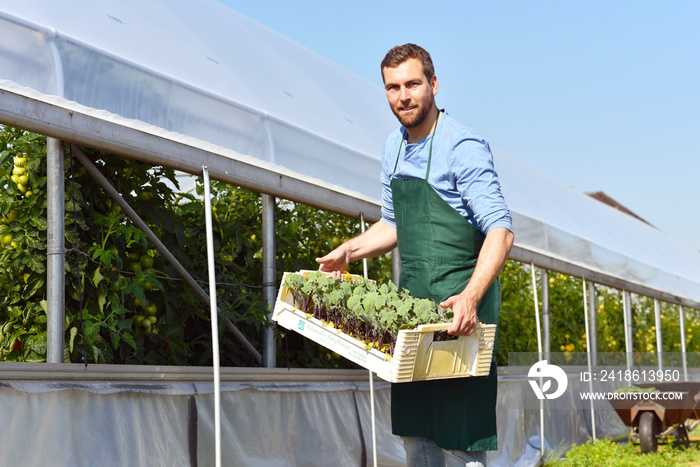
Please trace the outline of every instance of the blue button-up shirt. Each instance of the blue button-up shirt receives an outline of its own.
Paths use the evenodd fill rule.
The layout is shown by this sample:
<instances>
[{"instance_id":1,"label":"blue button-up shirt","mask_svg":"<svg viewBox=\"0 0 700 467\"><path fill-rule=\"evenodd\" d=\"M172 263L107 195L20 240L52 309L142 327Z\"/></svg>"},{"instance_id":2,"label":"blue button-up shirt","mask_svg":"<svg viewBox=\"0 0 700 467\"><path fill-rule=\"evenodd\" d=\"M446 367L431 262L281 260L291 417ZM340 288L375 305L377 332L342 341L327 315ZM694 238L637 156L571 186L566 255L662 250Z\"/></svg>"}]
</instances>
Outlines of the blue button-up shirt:
<instances>
[{"instance_id":1,"label":"blue button-up shirt","mask_svg":"<svg viewBox=\"0 0 700 467\"><path fill-rule=\"evenodd\" d=\"M512 218L502 195L489 144L470 129L452 118L445 113L440 117L433 144L429 183L440 196L444 200L480 231L485 234L495 227L504 227L512 231ZM395 223L392 194L390 184L393 177L404 179L425 179L431 135L419 142L410 144L400 143L405 136L405 129L401 127L390 134L385 144L382 159L382 218L388 224L395 227ZM395 172L394 168L401 145Z\"/></svg>"}]
</instances>

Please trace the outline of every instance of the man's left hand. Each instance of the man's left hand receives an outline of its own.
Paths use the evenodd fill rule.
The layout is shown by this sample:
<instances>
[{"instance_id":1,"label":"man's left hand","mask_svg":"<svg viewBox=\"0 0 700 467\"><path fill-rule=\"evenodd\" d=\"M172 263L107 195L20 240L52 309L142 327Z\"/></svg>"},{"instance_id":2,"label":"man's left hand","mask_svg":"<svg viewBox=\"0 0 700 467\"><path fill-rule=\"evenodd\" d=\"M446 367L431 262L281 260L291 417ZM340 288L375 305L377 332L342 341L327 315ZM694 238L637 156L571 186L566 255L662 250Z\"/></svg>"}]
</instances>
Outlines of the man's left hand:
<instances>
[{"instance_id":1,"label":"man's left hand","mask_svg":"<svg viewBox=\"0 0 700 467\"><path fill-rule=\"evenodd\" d=\"M450 326L446 332L451 335L463 335L467 336L472 334L475 329L477 322L477 302L470 300L466 293L462 293L452 296L439 304L444 308L450 308L453 312L453 320Z\"/></svg>"}]
</instances>

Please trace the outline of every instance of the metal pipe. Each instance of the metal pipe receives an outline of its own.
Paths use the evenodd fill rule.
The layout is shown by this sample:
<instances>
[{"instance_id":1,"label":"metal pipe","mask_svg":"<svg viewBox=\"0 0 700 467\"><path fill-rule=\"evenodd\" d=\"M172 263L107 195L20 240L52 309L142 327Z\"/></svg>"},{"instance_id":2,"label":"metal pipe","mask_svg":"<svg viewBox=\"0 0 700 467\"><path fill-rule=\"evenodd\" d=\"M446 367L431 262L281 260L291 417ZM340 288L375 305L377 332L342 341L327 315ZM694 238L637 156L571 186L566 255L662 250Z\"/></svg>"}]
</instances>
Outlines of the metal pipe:
<instances>
[{"instance_id":1,"label":"metal pipe","mask_svg":"<svg viewBox=\"0 0 700 467\"><path fill-rule=\"evenodd\" d=\"M627 370L631 370L633 363L633 329L631 305L631 295L629 291L623 289L623 318L624 326L625 346Z\"/></svg>"},{"instance_id":2,"label":"metal pipe","mask_svg":"<svg viewBox=\"0 0 700 467\"><path fill-rule=\"evenodd\" d=\"M565 259L555 257L519 244L514 244L509 255L509 259L528 264L533 263L539 267L577 277L586 276L588 280L596 283L620 290L626 290L632 293L662 300L666 302L696 309L700 309L700 301L685 297L676 295L636 282L624 279L614 275L601 272Z\"/></svg>"},{"instance_id":3,"label":"metal pipe","mask_svg":"<svg viewBox=\"0 0 700 467\"><path fill-rule=\"evenodd\" d=\"M589 337L590 343L590 357L592 366L597 366L597 302L595 284L592 282L588 282L589 321L590 325L587 336Z\"/></svg>"},{"instance_id":4,"label":"metal pipe","mask_svg":"<svg viewBox=\"0 0 700 467\"><path fill-rule=\"evenodd\" d=\"M203 166L204 197L207 251L207 257L209 281L210 301L210 313L212 337L212 348L214 383L215 413L215 463L216 467L221 467L221 413L220 390L220 357L217 304L216 293L216 280L214 254L214 247L211 204L210 185L209 175L206 166Z\"/></svg>"},{"instance_id":5,"label":"metal pipe","mask_svg":"<svg viewBox=\"0 0 700 467\"><path fill-rule=\"evenodd\" d=\"M64 363L65 317L65 175L64 170L65 162L63 142L54 138L47 138L47 286L47 363Z\"/></svg>"},{"instance_id":6,"label":"metal pipe","mask_svg":"<svg viewBox=\"0 0 700 467\"><path fill-rule=\"evenodd\" d=\"M263 297L271 307L267 317L271 320L276 300L276 250L275 231L276 201L274 196L262 194L262 236L263 246L262 250L263 258ZM276 368L276 346L274 332L274 327L263 329L263 366L270 368Z\"/></svg>"},{"instance_id":7,"label":"metal pipe","mask_svg":"<svg viewBox=\"0 0 700 467\"><path fill-rule=\"evenodd\" d=\"M688 381L687 367L686 354L686 344L685 321L685 313L684 309L681 305L679 308L680 332L681 354L682 365L684 378L684 381Z\"/></svg>"},{"instance_id":8,"label":"metal pipe","mask_svg":"<svg viewBox=\"0 0 700 467\"><path fill-rule=\"evenodd\" d=\"M371 424L372 442L373 466L377 467L377 446L376 425L375 402L374 382L373 371L369 369L370 404L370 412ZM363 258L363 277L368 280L368 263L366 258ZM360 215L361 229L361 233L364 233L366 229L364 215L361 211Z\"/></svg>"},{"instance_id":9,"label":"metal pipe","mask_svg":"<svg viewBox=\"0 0 700 467\"><path fill-rule=\"evenodd\" d=\"M531 269L531 283L533 294L535 314L536 324L536 331L538 347L538 361L543 361L542 340L540 329L540 316L538 300L536 275L535 270L535 265L531 261L530 265ZM543 401L541 398L539 401L540 409L539 407L540 425L540 445L539 449L541 458L544 455L544 443L545 439L544 424L544 408ZM542 377L540 377L540 388L543 384Z\"/></svg>"},{"instance_id":10,"label":"metal pipe","mask_svg":"<svg viewBox=\"0 0 700 467\"><path fill-rule=\"evenodd\" d=\"M77 145L71 144L71 150L78 160L86 169L90 174L103 188L108 195L121 207L123 212L132 220L137 227L145 233L148 239L155 247L165 260L169 262L186 283L197 293L207 306L211 306L209 297L206 293L172 254L124 199L95 166ZM262 364L262 356L228 318L224 317L226 328L233 334L236 339L253 357L258 364ZM217 312L222 313L220 309Z\"/></svg>"},{"instance_id":11,"label":"metal pipe","mask_svg":"<svg viewBox=\"0 0 700 467\"><path fill-rule=\"evenodd\" d=\"M549 270L545 269L541 269L542 305L542 321L543 359L550 361L551 344L550 323L550 308L549 287Z\"/></svg>"},{"instance_id":12,"label":"metal pipe","mask_svg":"<svg viewBox=\"0 0 700 467\"><path fill-rule=\"evenodd\" d=\"M592 355L590 339L590 325L588 305L589 297L586 290L587 286L585 275L582 279L583 291L584 319L586 334L586 340L587 366L589 375L592 374ZM595 411L593 398L589 400L590 404L591 422L593 440L595 441L597 437L595 419ZM589 390L592 394L592 382L590 378L588 382L589 386Z\"/></svg>"},{"instance_id":13,"label":"metal pipe","mask_svg":"<svg viewBox=\"0 0 700 467\"><path fill-rule=\"evenodd\" d=\"M661 311L660 302L658 299L654 299L655 328L656 334L657 356L658 362L658 366L659 370L663 370L663 338L662 334Z\"/></svg>"}]
</instances>

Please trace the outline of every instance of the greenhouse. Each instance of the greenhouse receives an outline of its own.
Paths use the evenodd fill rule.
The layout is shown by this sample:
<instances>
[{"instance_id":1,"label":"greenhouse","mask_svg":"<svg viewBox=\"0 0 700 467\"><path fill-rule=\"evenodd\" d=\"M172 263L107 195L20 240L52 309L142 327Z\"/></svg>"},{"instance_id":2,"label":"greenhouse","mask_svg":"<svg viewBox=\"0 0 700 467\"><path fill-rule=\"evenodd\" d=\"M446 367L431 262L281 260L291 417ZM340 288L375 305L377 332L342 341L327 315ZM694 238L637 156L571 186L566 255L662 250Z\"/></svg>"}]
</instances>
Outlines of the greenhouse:
<instances>
[{"instance_id":1,"label":"greenhouse","mask_svg":"<svg viewBox=\"0 0 700 467\"><path fill-rule=\"evenodd\" d=\"M91 148L199 177L206 187L210 179L263 193L263 298L274 305L280 271L275 271L275 203L280 198L372 223L380 218L380 156L385 137L397 126L381 89L313 52L211 0L90 2L86 0L65 2L0 0L0 124L48 136L47 223L47 363L0 362L0 413L15 429L0 440L3 455L15 465L74 465L77 458L87 465L213 465L215 459L228 459L228 465L329 465L405 465L401 440L390 434L389 387L361 370L287 369L276 362L274 335L266 332L263 347L256 348L238 334L237 338L261 367L231 368L65 363L64 241L64 187L64 144ZM652 299L657 320L664 302L679 309L680 371L685 381L700 381L700 372L686 363L685 312L700 310L700 253L645 223L550 178L496 149L494 159L513 218L516 238L510 258L530 267L535 291L535 269L540 275L542 310L535 299L540 357L550 355L549 270L583 280L580 314L586 318L588 348L596 349L596 287L621 290L627 369L633 365L632 294ZM538 411L526 405L523 393L529 390L527 367L499 368L499 450L488 455L493 465L532 465L545 451L593 437L626 435L627 429L604 401L596 401L594 411L565 397ZM598 363L595 349L584 362L567 368L570 388L583 388L578 373ZM138 215L104 178L104 191L139 225ZM663 341L660 324L656 328L656 364L664 369ZM101 176L79 150L74 153L96 179ZM226 332L237 333L235 323L228 323ZM198 293L209 301L208 292L199 287Z\"/></svg>"}]
</instances>

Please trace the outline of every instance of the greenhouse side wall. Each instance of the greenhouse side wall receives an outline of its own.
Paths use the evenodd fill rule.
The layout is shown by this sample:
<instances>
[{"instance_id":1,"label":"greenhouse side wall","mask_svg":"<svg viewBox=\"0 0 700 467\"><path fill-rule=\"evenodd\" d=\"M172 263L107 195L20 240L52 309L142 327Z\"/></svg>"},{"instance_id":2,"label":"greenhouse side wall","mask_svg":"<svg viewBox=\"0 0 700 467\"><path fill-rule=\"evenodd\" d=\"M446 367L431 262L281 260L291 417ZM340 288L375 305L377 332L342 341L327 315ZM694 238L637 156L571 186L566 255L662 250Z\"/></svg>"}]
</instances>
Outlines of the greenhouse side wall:
<instances>
[{"instance_id":1,"label":"greenhouse side wall","mask_svg":"<svg viewBox=\"0 0 700 467\"><path fill-rule=\"evenodd\" d=\"M210 369L177 367L184 376L175 378L142 368L137 376L124 377L115 371L94 370L93 376L86 375L81 364L39 365L2 363L0 369L0 417L7 428L0 439L0 449L7 464L20 466L41 465L63 466L88 465L158 465L177 466L214 465L214 397ZM372 465L372 429L368 372L349 370L340 373L326 370L246 369L244 374L224 373L222 385L222 458L225 465L250 466L302 465L309 466L343 466ZM540 412L526 400L531 391L525 367L500 368L497 412L500 450L488 453L490 465L534 465L540 457ZM545 450L552 452L564 450L574 443L582 444L593 436L589 405L575 401L577 392L587 389L575 370L567 371L569 390L565 396L550 402L544 413ZM378 466L405 466L405 456L401 439L391 434L389 384L375 379L374 386ZM596 438L625 438L629 432L607 401L595 401ZM20 378L24 368L43 369L46 379L36 374ZM700 381L700 371L694 370L689 376L692 381ZM66 369L56 377L55 368Z\"/></svg>"}]
</instances>

